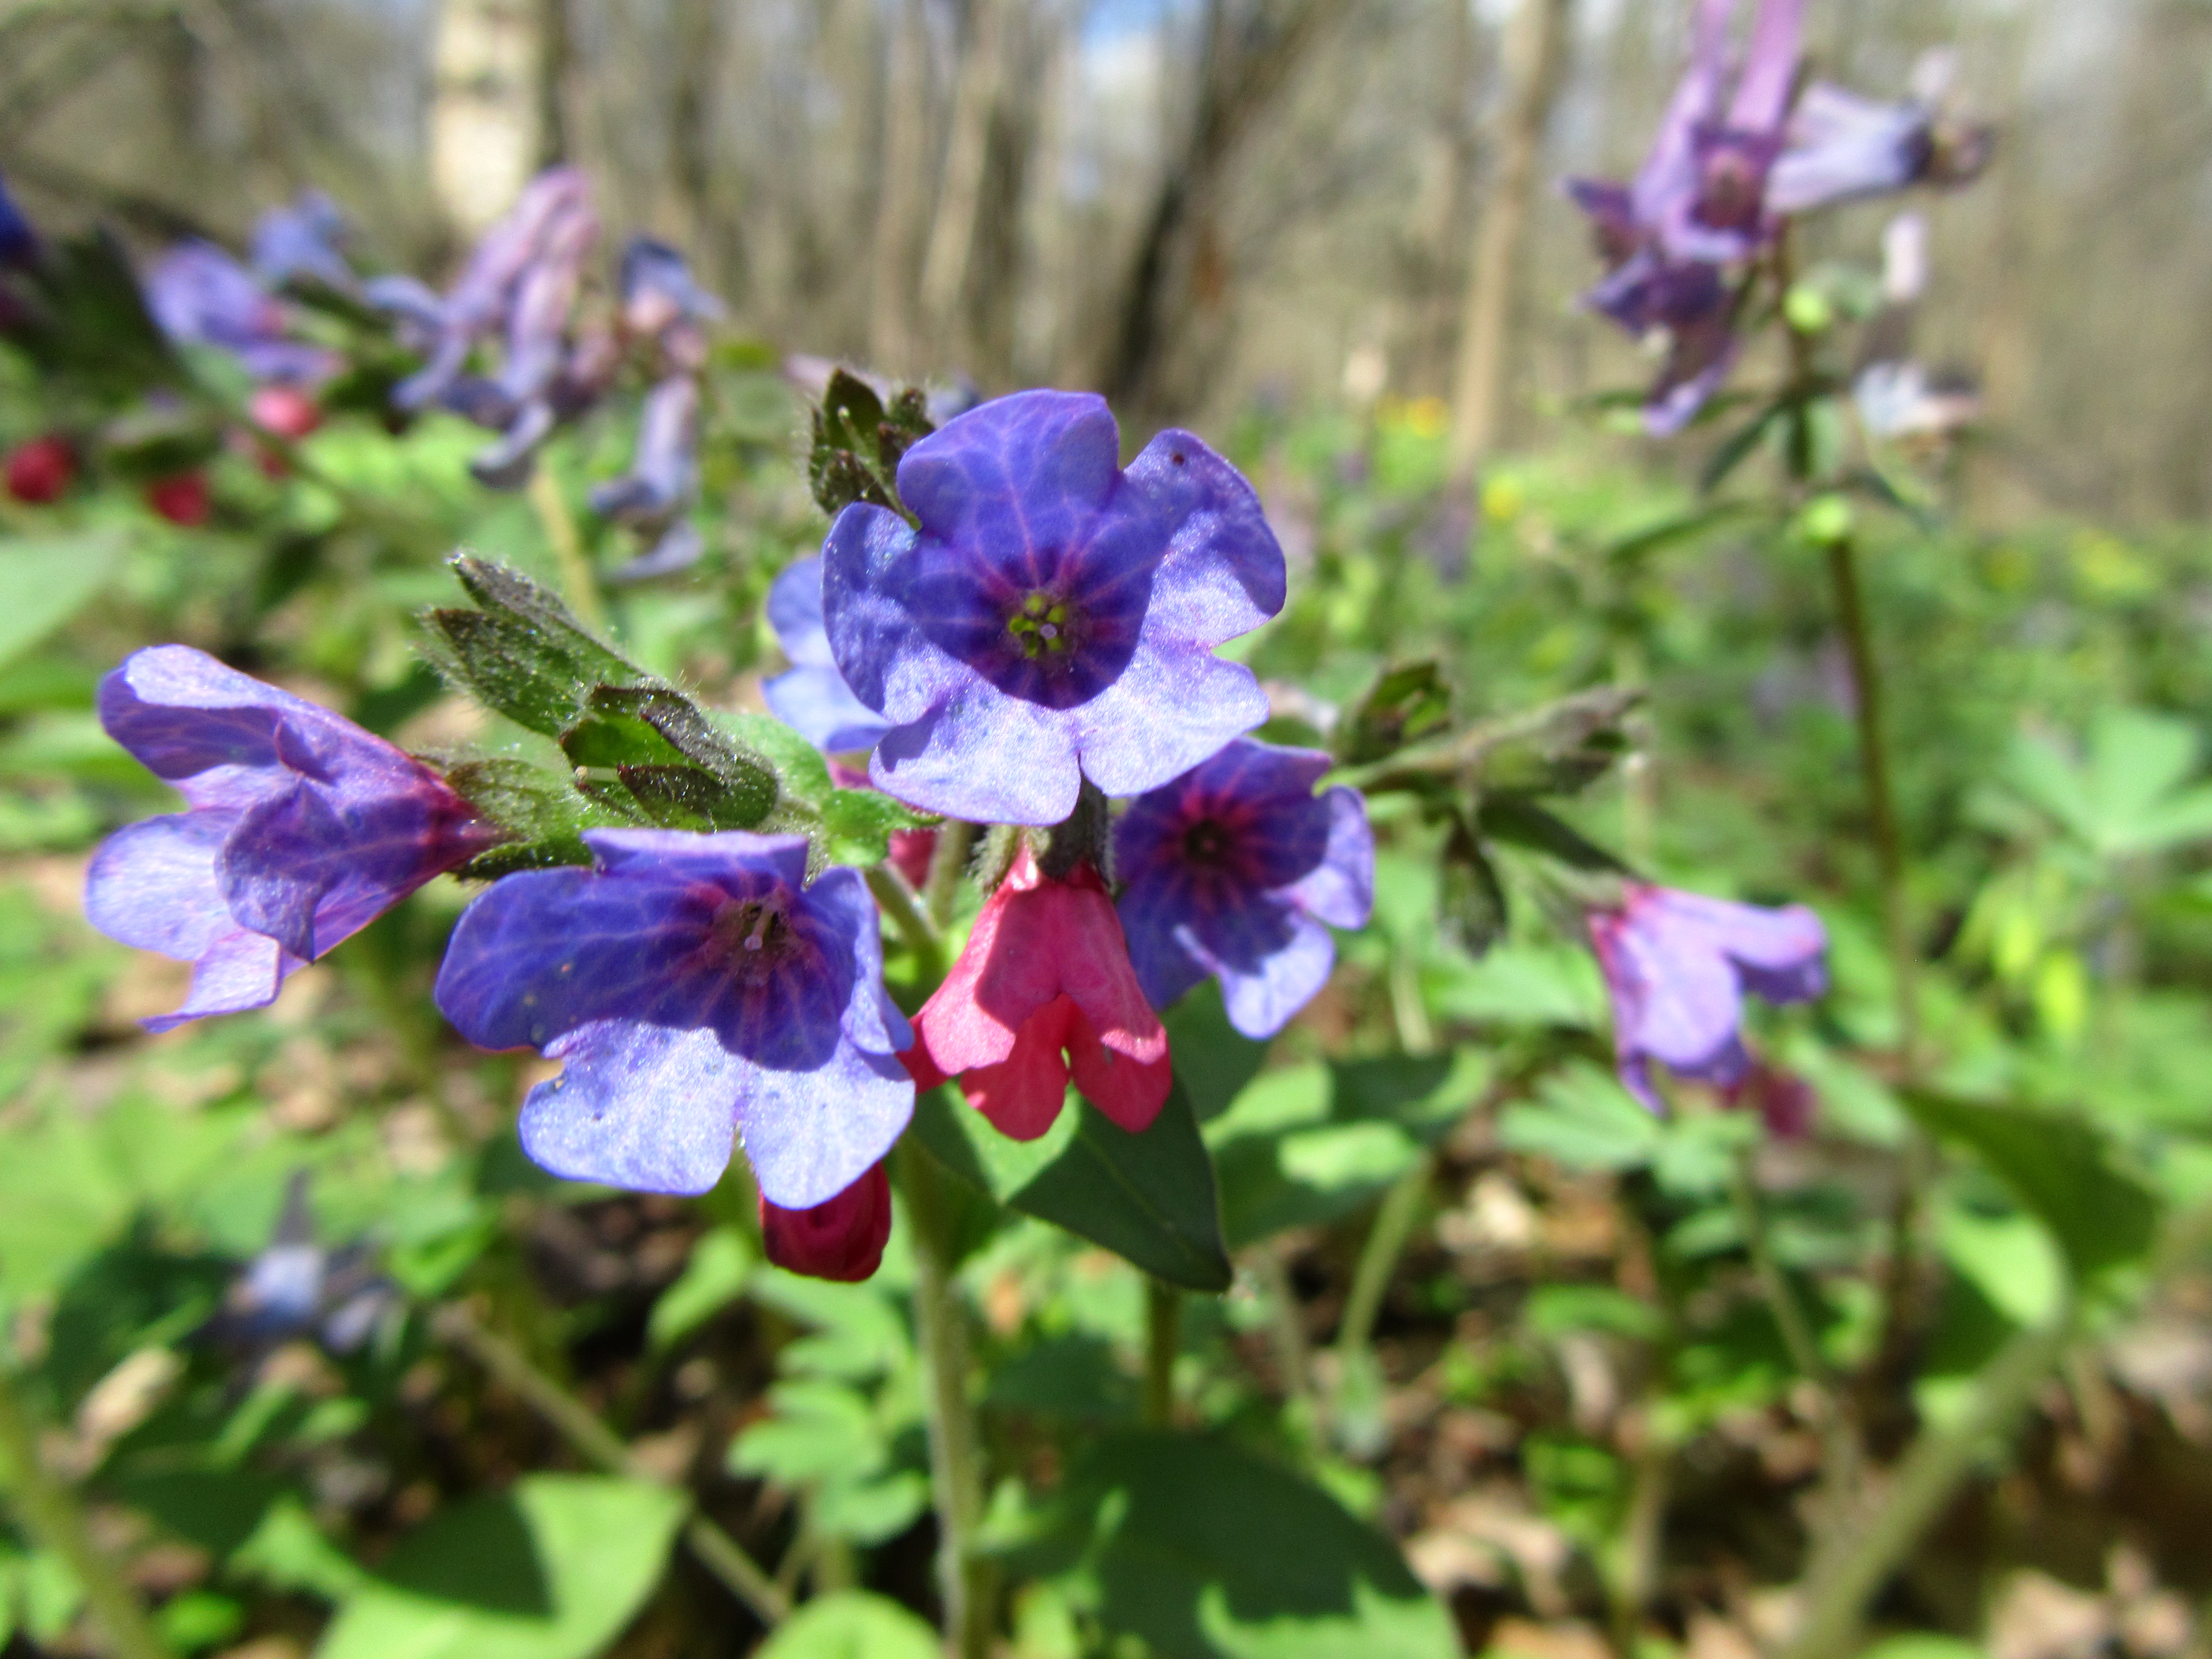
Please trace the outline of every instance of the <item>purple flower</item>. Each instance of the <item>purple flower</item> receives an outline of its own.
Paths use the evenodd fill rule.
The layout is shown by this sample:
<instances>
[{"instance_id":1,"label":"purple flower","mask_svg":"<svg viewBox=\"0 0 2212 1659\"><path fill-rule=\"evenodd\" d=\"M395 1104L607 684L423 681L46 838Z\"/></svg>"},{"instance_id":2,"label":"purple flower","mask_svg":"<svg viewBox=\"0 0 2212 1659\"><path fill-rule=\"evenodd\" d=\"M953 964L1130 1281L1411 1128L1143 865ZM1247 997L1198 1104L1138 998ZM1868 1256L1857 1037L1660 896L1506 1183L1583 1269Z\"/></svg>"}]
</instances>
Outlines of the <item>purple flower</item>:
<instances>
[{"instance_id":1,"label":"purple flower","mask_svg":"<svg viewBox=\"0 0 2212 1659\"><path fill-rule=\"evenodd\" d=\"M1655 1112L1662 1105L1649 1079L1649 1063L1656 1059L1677 1074L1727 1087L1742 1081L1751 1064L1739 1034L1745 991L1777 1004L1812 1000L1826 989L1825 930L1818 917L1804 907L1761 908L1638 883L1626 884L1620 909L1590 913L1586 924L1613 1003L1619 1071L1625 1085Z\"/></svg>"},{"instance_id":2,"label":"purple flower","mask_svg":"<svg viewBox=\"0 0 2212 1659\"><path fill-rule=\"evenodd\" d=\"M313 385L326 378L337 368L337 357L327 349L286 339L285 308L260 286L251 272L224 250L204 241L191 240L168 250L155 264L143 284L149 309L167 337L175 344L211 347L234 356L256 381Z\"/></svg>"},{"instance_id":3,"label":"purple flower","mask_svg":"<svg viewBox=\"0 0 2212 1659\"><path fill-rule=\"evenodd\" d=\"M1361 796L1340 786L1315 796L1314 785L1333 763L1326 754L1239 738L1198 767L1133 801L1115 828L1115 870L1125 885L1117 905L1135 969L1148 1000L1163 1011L1210 974L1220 980L1231 1024L1249 1037L1271 1037L1322 988L1334 967L1334 941L1325 925L1353 929L1365 925L1373 904L1374 846Z\"/></svg>"},{"instance_id":4,"label":"purple flower","mask_svg":"<svg viewBox=\"0 0 2212 1659\"><path fill-rule=\"evenodd\" d=\"M653 535L656 544L616 574L630 578L667 574L696 562L703 549L703 539L684 515L696 491L696 443L698 387L694 377L678 373L659 380L646 395L630 471L623 477L593 487L589 498L594 512Z\"/></svg>"},{"instance_id":5,"label":"purple flower","mask_svg":"<svg viewBox=\"0 0 2212 1659\"><path fill-rule=\"evenodd\" d=\"M1668 436L1684 428L1725 380L1739 354L1740 340L1735 326L1739 295L1717 266L1704 263L1671 262L1648 248L1632 256L1584 296L1584 304L1608 316L1638 338L1663 330L1668 344L1664 363L1644 402L1645 429L1655 436Z\"/></svg>"},{"instance_id":6,"label":"purple flower","mask_svg":"<svg viewBox=\"0 0 2212 1659\"><path fill-rule=\"evenodd\" d=\"M540 267L580 252L597 233L588 182L575 168L556 167L542 172L526 187L514 209L483 237L448 295L441 298L414 277L374 278L364 289L370 302L398 317L403 338L429 355L425 366L395 388L392 400L401 409L417 410L443 401L454 392L475 345L507 330L511 357L520 332L525 364L516 378L524 382L541 371L540 338L549 315L557 310L554 336L568 317L562 289L572 296L575 271L541 271ZM518 327L516 313L526 311L529 321Z\"/></svg>"},{"instance_id":7,"label":"purple flower","mask_svg":"<svg viewBox=\"0 0 2212 1659\"><path fill-rule=\"evenodd\" d=\"M166 646L138 650L102 681L98 705L105 730L157 775L176 784L191 810L131 825L107 840L88 872L85 911L94 926L123 943L195 963L191 993L178 1012L143 1022L161 1031L192 1018L267 1006L288 974L357 931L430 879L465 862L497 838L434 770L325 709L252 679L188 647Z\"/></svg>"},{"instance_id":8,"label":"purple flower","mask_svg":"<svg viewBox=\"0 0 2212 1659\"><path fill-rule=\"evenodd\" d=\"M764 684L763 695L771 711L817 748L831 754L870 750L890 727L889 722L859 700L837 669L823 617L823 557L815 555L795 562L781 573L770 588L766 605L767 617L792 668Z\"/></svg>"},{"instance_id":9,"label":"purple flower","mask_svg":"<svg viewBox=\"0 0 2212 1659\"><path fill-rule=\"evenodd\" d=\"M1890 105L1873 100L1825 82L1815 82L1804 91L1789 125L1787 143L1773 165L1765 186L1765 206L1771 214L1792 214L1905 189L1918 182L1951 187L1968 182L1986 166L1993 147L1993 135L1987 126L1947 122L1932 104L1916 99Z\"/></svg>"},{"instance_id":10,"label":"purple flower","mask_svg":"<svg viewBox=\"0 0 2212 1659\"><path fill-rule=\"evenodd\" d=\"M308 276L343 294L356 288L356 277L340 249L349 229L344 216L332 200L320 191L304 190L289 207L274 208L264 213L256 224L252 240L251 262L255 277L270 290L279 289L297 276Z\"/></svg>"},{"instance_id":11,"label":"purple flower","mask_svg":"<svg viewBox=\"0 0 2212 1659\"><path fill-rule=\"evenodd\" d=\"M37 239L28 222L7 190L4 179L0 179L0 267L27 264L37 249Z\"/></svg>"},{"instance_id":12,"label":"purple flower","mask_svg":"<svg viewBox=\"0 0 2212 1659\"><path fill-rule=\"evenodd\" d=\"M1117 427L1103 399L1092 395L1030 391L983 404L913 446L897 467L896 490L920 525L867 502L847 506L833 525L823 550L823 610L836 665L860 700L890 722L869 763L877 786L915 806L979 821L1055 824L1073 811L1083 775L1109 794L1139 793L1179 775L1267 716L1267 699L1249 669L1214 658L1212 648L1275 615L1285 601L1285 565L1254 491L1235 468L1186 431L1164 430L1122 471Z\"/></svg>"},{"instance_id":13,"label":"purple flower","mask_svg":"<svg viewBox=\"0 0 2212 1659\"><path fill-rule=\"evenodd\" d=\"M587 830L595 866L510 874L472 902L458 924L435 986L437 1005L468 1039L484 1048L534 1048L566 1063L562 1075L531 1091L519 1125L526 1152L553 1174L651 1191L697 1194L717 1183L739 1138L765 1200L784 1209L808 1209L842 1193L883 1158L911 1115L914 1086L896 1055L913 1043L909 1026L883 991L878 920L859 872L836 866L807 885L805 837L650 830Z\"/></svg>"},{"instance_id":14,"label":"purple flower","mask_svg":"<svg viewBox=\"0 0 2212 1659\"><path fill-rule=\"evenodd\" d=\"M718 320L725 313L720 301L697 283L683 256L669 245L649 237L636 236L626 244L622 256L619 281L624 329L635 337L657 338L682 324Z\"/></svg>"}]
</instances>

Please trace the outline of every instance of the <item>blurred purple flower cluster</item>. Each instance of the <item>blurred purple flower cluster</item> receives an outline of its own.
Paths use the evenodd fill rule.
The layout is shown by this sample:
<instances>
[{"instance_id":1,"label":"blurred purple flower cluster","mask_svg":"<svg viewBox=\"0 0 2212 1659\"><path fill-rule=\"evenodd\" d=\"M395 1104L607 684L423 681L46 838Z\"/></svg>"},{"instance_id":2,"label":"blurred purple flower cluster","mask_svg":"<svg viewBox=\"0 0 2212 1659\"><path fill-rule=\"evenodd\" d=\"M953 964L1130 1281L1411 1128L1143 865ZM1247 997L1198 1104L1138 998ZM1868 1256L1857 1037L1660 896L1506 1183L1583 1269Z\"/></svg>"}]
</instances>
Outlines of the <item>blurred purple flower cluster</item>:
<instances>
[{"instance_id":1,"label":"blurred purple flower cluster","mask_svg":"<svg viewBox=\"0 0 2212 1659\"><path fill-rule=\"evenodd\" d=\"M1942 109L1942 71L1933 67L1907 100L1886 105L1818 81L1796 94L1805 0L1759 0L1742 60L1730 75L1728 35L1737 0L1697 0L1688 63L1638 171L1630 182L1572 179L1566 189L1589 217L1607 273L1583 301L1638 338L1664 337L1666 360L1644 406L1646 428L1657 435L1680 430L1725 380L1738 355L1747 270L1774 248L1790 217L1838 204L1920 185L1951 185L1971 180L1986 163L1993 141L1988 128L1957 122Z\"/></svg>"}]
</instances>

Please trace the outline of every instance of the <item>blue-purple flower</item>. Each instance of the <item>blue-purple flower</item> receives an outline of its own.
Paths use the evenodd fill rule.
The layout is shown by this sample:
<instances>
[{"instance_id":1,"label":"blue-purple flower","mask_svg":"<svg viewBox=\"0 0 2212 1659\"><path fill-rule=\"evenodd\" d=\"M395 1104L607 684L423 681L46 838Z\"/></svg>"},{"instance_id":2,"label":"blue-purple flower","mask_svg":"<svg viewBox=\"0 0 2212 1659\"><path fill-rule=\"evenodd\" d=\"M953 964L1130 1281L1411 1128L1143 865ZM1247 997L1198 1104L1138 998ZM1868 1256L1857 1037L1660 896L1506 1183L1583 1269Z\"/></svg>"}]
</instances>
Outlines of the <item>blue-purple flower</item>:
<instances>
[{"instance_id":1,"label":"blue-purple flower","mask_svg":"<svg viewBox=\"0 0 2212 1659\"><path fill-rule=\"evenodd\" d=\"M1904 190L1917 183L1952 188L1971 181L1985 167L1994 148L1994 135L1987 125L1947 119L1932 97L1886 104L1817 81L1802 94L1789 125L1786 146L1773 163L1765 198L1769 212L1784 216Z\"/></svg>"},{"instance_id":2,"label":"blue-purple flower","mask_svg":"<svg viewBox=\"0 0 2212 1659\"><path fill-rule=\"evenodd\" d=\"M143 1022L157 1031L197 1018L267 1006L288 974L346 939L435 876L465 863L499 837L433 769L332 713L236 672L201 652L173 644L137 651L101 683L100 718L110 735L185 797L190 811L141 822L111 836L94 858L87 880L86 914L94 926L121 942L195 963L191 991L179 1011Z\"/></svg>"},{"instance_id":3,"label":"blue-purple flower","mask_svg":"<svg viewBox=\"0 0 2212 1659\"><path fill-rule=\"evenodd\" d=\"M1759 907L1632 882L1626 885L1620 909L1592 912L1586 921L1613 1006L1617 1062L1623 1084L1653 1111L1662 1108L1649 1074L1650 1061L1661 1061L1677 1075L1729 1087L1743 1081L1752 1064L1740 1032L1745 992L1777 1004L1814 1000L1826 989L1825 929L1816 915L1802 906Z\"/></svg>"},{"instance_id":4,"label":"blue-purple flower","mask_svg":"<svg viewBox=\"0 0 2212 1659\"><path fill-rule=\"evenodd\" d=\"M205 241L189 240L167 250L148 274L143 287L149 309L165 335L175 344L210 347L232 354L256 381L312 385L328 378L339 367L337 355L328 349L288 338L286 308L262 288L252 272L224 250Z\"/></svg>"},{"instance_id":5,"label":"blue-purple flower","mask_svg":"<svg viewBox=\"0 0 2212 1659\"><path fill-rule=\"evenodd\" d=\"M958 416L908 451L897 467L896 491L919 525L867 502L845 507L823 549L823 606L836 665L860 701L890 723L870 758L878 787L921 808L979 821L1047 825L1067 817L1085 775L1109 794L1139 793L1178 775L1267 717L1267 698L1248 668L1215 658L1212 648L1274 616L1285 599L1285 561L1253 489L1235 468L1187 431L1164 430L1121 471L1116 423L1102 398L1040 390L994 400Z\"/></svg>"},{"instance_id":6,"label":"blue-purple flower","mask_svg":"<svg viewBox=\"0 0 2212 1659\"><path fill-rule=\"evenodd\" d=\"M1340 785L1316 796L1314 786L1332 763L1322 753L1238 739L1189 772L1133 802L1115 828L1115 873L1124 884L1117 906L1138 977L1151 1004L1164 1010L1209 975L1219 979L1231 1024L1254 1039L1273 1036L1324 986L1334 966L1334 945L1328 927L1357 928L1367 923L1374 898L1374 846L1361 796Z\"/></svg>"},{"instance_id":7,"label":"blue-purple flower","mask_svg":"<svg viewBox=\"0 0 2212 1659\"><path fill-rule=\"evenodd\" d=\"M357 285L356 278L342 250L349 229L343 214L325 193L311 189L302 191L290 205L267 210L258 220L252 237L250 257L254 276L272 291L301 276L310 277L340 293L351 292Z\"/></svg>"},{"instance_id":8,"label":"blue-purple flower","mask_svg":"<svg viewBox=\"0 0 2212 1659\"><path fill-rule=\"evenodd\" d=\"M7 190L4 179L0 179L0 267L25 264L32 258L38 246L36 236L28 222Z\"/></svg>"},{"instance_id":9,"label":"blue-purple flower","mask_svg":"<svg viewBox=\"0 0 2212 1659\"><path fill-rule=\"evenodd\" d=\"M458 924L435 986L437 1005L470 1041L489 1049L532 1048L565 1062L561 1076L531 1091L519 1125L526 1152L553 1174L651 1191L696 1194L714 1187L741 1141L765 1200L789 1211L824 1204L862 1178L885 1154L910 1117L915 1089L897 1055L914 1041L908 1024L883 990L878 918L859 872L835 866L806 884L807 842L799 836L648 830L587 830L594 866L507 875L472 902Z\"/></svg>"},{"instance_id":10,"label":"blue-purple flower","mask_svg":"<svg viewBox=\"0 0 2212 1659\"><path fill-rule=\"evenodd\" d=\"M766 616L792 668L764 683L762 692L771 711L818 749L835 754L872 750L890 723L860 701L836 667L823 615L823 560L817 554L795 562L779 574L767 595Z\"/></svg>"}]
</instances>

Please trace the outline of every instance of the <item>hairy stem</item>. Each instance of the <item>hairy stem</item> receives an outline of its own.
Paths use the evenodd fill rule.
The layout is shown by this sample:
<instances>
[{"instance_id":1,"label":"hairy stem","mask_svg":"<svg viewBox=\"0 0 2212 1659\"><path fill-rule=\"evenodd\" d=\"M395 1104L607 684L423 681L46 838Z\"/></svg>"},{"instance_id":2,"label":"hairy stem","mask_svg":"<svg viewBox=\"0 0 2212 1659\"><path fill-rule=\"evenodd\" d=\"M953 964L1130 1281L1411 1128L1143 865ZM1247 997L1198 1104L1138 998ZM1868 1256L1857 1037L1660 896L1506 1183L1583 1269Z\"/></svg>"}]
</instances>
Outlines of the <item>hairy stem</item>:
<instances>
[{"instance_id":1,"label":"hairy stem","mask_svg":"<svg viewBox=\"0 0 2212 1659\"><path fill-rule=\"evenodd\" d=\"M948 818L939 829L921 897L928 920L940 935L950 924L960 883L966 872L975 835L975 826L965 821Z\"/></svg>"},{"instance_id":2,"label":"hairy stem","mask_svg":"<svg viewBox=\"0 0 2212 1659\"><path fill-rule=\"evenodd\" d=\"M677 1484L640 1467L623 1440L587 1406L538 1367L520 1350L486 1328L459 1304L447 1304L436 1310L432 1323L436 1334L464 1352L535 1410L581 1457L611 1472L649 1479L664 1485ZM720 1525L696 1511L686 1522L684 1538L693 1554L770 1629L790 1614L790 1599L781 1587Z\"/></svg>"},{"instance_id":3,"label":"hairy stem","mask_svg":"<svg viewBox=\"0 0 2212 1659\"><path fill-rule=\"evenodd\" d=\"M46 1467L39 1454L37 1425L7 1368L0 1365L0 1456L6 1463L6 1490L18 1519L36 1544L64 1562L84 1594L94 1619L105 1638L105 1650L118 1659L171 1659L171 1652L119 1569L94 1540L75 1490Z\"/></svg>"},{"instance_id":4,"label":"hairy stem","mask_svg":"<svg viewBox=\"0 0 2212 1659\"><path fill-rule=\"evenodd\" d=\"M1174 1370L1180 1346L1182 1294L1176 1287L1148 1276L1146 1282L1146 1343L1142 1417L1147 1426L1167 1427L1173 1423L1175 1403Z\"/></svg>"},{"instance_id":5,"label":"hairy stem","mask_svg":"<svg viewBox=\"0 0 2212 1659\"><path fill-rule=\"evenodd\" d=\"M2070 1304L2051 1325L2020 1333L2010 1340L1978 1378L1972 1402L1957 1419L1944 1428L1923 1430L1898 1467L1883 1503L1860 1527L1827 1526L1810 1569L1805 1619L1783 1659L1842 1659L1851 1649L1866 1607L1950 1500L1992 1437L2005 1431L2059 1361L2070 1336L2073 1322Z\"/></svg>"},{"instance_id":6,"label":"hairy stem","mask_svg":"<svg viewBox=\"0 0 2212 1659\"><path fill-rule=\"evenodd\" d=\"M969 1391L970 1364L967 1317L953 1281L954 1265L943 1177L909 1137L893 1152L893 1166L911 1224L916 1334L922 1357L933 1500L939 1528L939 1577L946 1635L956 1659L988 1659L991 1644L994 1579L992 1564L977 1552L975 1540L982 1516L985 1487L980 1427Z\"/></svg>"},{"instance_id":7,"label":"hairy stem","mask_svg":"<svg viewBox=\"0 0 2212 1659\"><path fill-rule=\"evenodd\" d=\"M552 548L564 595L578 619L593 632L605 635L608 626L607 612L583 547L580 534L550 466L541 458L528 483L526 495Z\"/></svg>"},{"instance_id":8,"label":"hairy stem","mask_svg":"<svg viewBox=\"0 0 2212 1659\"><path fill-rule=\"evenodd\" d=\"M916 961L920 981L933 986L943 979L945 969L942 938L917 902L917 896L899 872L886 865L877 865L866 871L866 884L883 913L890 918Z\"/></svg>"}]
</instances>

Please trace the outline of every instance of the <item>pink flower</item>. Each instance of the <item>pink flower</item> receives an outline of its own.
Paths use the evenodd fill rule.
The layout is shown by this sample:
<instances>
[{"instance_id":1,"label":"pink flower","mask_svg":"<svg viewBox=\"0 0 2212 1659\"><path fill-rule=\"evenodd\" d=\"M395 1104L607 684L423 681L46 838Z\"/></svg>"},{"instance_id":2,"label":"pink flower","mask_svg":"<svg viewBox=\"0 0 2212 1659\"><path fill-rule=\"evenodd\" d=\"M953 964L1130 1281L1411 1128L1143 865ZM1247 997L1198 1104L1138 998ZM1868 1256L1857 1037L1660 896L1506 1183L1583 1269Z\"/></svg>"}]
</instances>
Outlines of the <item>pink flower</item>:
<instances>
[{"instance_id":1,"label":"pink flower","mask_svg":"<svg viewBox=\"0 0 2212 1659\"><path fill-rule=\"evenodd\" d=\"M1115 1123L1134 1133L1148 1127L1164 1103L1171 1080L1166 1033L1139 988L1118 918L1102 878L1086 862L1060 880L1046 876L1025 846L1003 884L985 904L957 963L914 1020L917 1044L902 1056L919 1088L931 1088L957 1075L965 1097L1003 1133L1022 1141L1042 1136L1059 1114L1070 1080Z\"/></svg>"},{"instance_id":2,"label":"pink flower","mask_svg":"<svg viewBox=\"0 0 2212 1659\"><path fill-rule=\"evenodd\" d=\"M878 1268L892 1223L890 1186L884 1164L879 1161L854 1183L823 1203L803 1209L789 1209L760 1200L759 1217L766 1255L771 1263L792 1272L823 1279L850 1283L868 1279Z\"/></svg>"}]
</instances>

